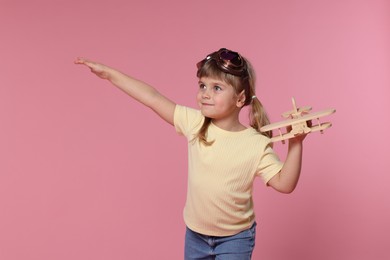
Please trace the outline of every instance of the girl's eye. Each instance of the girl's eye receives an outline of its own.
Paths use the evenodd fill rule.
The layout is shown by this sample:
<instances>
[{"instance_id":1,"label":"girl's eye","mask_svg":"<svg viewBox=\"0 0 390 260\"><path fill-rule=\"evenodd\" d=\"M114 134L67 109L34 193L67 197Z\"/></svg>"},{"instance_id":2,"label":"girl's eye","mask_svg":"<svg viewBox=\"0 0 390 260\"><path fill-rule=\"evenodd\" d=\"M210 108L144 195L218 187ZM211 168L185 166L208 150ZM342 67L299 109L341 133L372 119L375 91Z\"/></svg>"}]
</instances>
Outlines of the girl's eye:
<instances>
[{"instance_id":1,"label":"girl's eye","mask_svg":"<svg viewBox=\"0 0 390 260\"><path fill-rule=\"evenodd\" d=\"M205 89L206 88L205 84L199 84L199 88L201 89Z\"/></svg>"},{"instance_id":2,"label":"girl's eye","mask_svg":"<svg viewBox=\"0 0 390 260\"><path fill-rule=\"evenodd\" d=\"M221 91L223 89L219 86L214 86L214 89L217 91Z\"/></svg>"}]
</instances>

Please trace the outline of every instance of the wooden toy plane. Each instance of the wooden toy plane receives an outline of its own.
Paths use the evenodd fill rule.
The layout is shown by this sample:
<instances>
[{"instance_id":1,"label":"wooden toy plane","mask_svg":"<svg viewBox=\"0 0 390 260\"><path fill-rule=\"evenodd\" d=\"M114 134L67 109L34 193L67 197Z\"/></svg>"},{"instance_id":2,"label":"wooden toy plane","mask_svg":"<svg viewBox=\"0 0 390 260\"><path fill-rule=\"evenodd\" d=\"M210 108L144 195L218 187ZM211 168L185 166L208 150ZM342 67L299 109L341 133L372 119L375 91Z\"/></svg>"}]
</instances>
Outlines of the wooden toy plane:
<instances>
[{"instance_id":1,"label":"wooden toy plane","mask_svg":"<svg viewBox=\"0 0 390 260\"><path fill-rule=\"evenodd\" d=\"M320 131L321 133L332 125L330 122L321 123L319 118L332 114L337 111L333 108L313 113L310 113L312 107L308 107L296 108L295 98L292 98L293 110L283 113L282 117L286 118L286 120L264 126L259 130L262 132L272 131L273 130L278 129L278 135L271 138L272 142L282 141L283 144L286 140L302 134L307 134L313 132ZM291 127L291 130L287 132L282 132L281 128L288 128ZM307 123L310 121L316 119L318 123Z\"/></svg>"}]
</instances>

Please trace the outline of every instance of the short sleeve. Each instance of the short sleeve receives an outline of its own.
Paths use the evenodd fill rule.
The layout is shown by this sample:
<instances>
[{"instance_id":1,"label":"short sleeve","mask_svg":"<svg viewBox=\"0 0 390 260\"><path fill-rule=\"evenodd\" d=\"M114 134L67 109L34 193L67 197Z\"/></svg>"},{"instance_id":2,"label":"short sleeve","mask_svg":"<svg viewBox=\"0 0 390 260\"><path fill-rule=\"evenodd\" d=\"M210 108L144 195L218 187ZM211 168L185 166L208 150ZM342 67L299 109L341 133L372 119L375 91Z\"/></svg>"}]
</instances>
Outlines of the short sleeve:
<instances>
[{"instance_id":1,"label":"short sleeve","mask_svg":"<svg viewBox=\"0 0 390 260\"><path fill-rule=\"evenodd\" d=\"M281 162L278 156L274 151L270 145L269 143L268 145L266 145L262 156L261 157L259 164L257 168L257 173L262 179L265 184L267 184L269 180L273 178L277 173L279 173L283 166L283 162Z\"/></svg>"},{"instance_id":2,"label":"short sleeve","mask_svg":"<svg viewBox=\"0 0 390 260\"><path fill-rule=\"evenodd\" d=\"M187 137L188 138L192 138L191 136L197 132L200 128L204 120L204 118L200 111L195 109L189 108L184 106L176 105L174 115L174 124L175 128L178 133Z\"/></svg>"}]
</instances>

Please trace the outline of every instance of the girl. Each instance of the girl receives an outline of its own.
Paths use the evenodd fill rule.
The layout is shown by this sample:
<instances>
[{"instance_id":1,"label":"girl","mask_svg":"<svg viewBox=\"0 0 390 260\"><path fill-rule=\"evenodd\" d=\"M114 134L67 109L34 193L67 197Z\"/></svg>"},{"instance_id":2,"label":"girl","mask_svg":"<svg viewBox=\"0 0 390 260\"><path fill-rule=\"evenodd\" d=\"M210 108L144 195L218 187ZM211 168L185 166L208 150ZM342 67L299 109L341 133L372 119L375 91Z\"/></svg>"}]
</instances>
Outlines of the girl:
<instances>
[{"instance_id":1,"label":"girl","mask_svg":"<svg viewBox=\"0 0 390 260\"><path fill-rule=\"evenodd\" d=\"M255 94L255 83L254 72L249 62L238 53L224 48L209 55L197 64L197 75L199 79L199 90L197 96L199 110L178 105L159 93L155 88L105 65L79 58L74 63L88 66L93 73L110 82L138 101L149 107L167 122L175 127L177 132L188 139L188 187L186 204L184 210L184 219L187 226L185 240L185 259L233 259L241 260L250 259L254 248L256 224L252 196L252 188L255 177L261 177L265 184L282 193L291 193L295 188L299 178L301 167L303 135L290 139L286 161L282 163L272 149L270 141L271 133L261 134L259 129L269 122L262 105ZM250 106L250 127L244 126L239 119L239 113L244 106Z\"/></svg>"}]
</instances>

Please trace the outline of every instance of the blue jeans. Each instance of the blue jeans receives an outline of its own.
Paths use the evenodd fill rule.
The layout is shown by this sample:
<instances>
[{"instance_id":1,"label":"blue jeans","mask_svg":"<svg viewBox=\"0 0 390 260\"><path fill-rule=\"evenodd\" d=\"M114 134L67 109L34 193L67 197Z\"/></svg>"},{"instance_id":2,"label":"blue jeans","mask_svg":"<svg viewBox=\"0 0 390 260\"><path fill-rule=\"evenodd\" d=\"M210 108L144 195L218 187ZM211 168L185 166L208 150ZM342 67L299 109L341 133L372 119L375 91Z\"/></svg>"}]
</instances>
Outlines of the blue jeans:
<instances>
[{"instance_id":1,"label":"blue jeans","mask_svg":"<svg viewBox=\"0 0 390 260\"><path fill-rule=\"evenodd\" d=\"M187 226L185 240L185 260L196 260L194 259L203 260L250 260L255 245L256 225L256 221L252 226L252 227L235 235L222 237L208 236L197 233L191 230Z\"/></svg>"}]
</instances>

